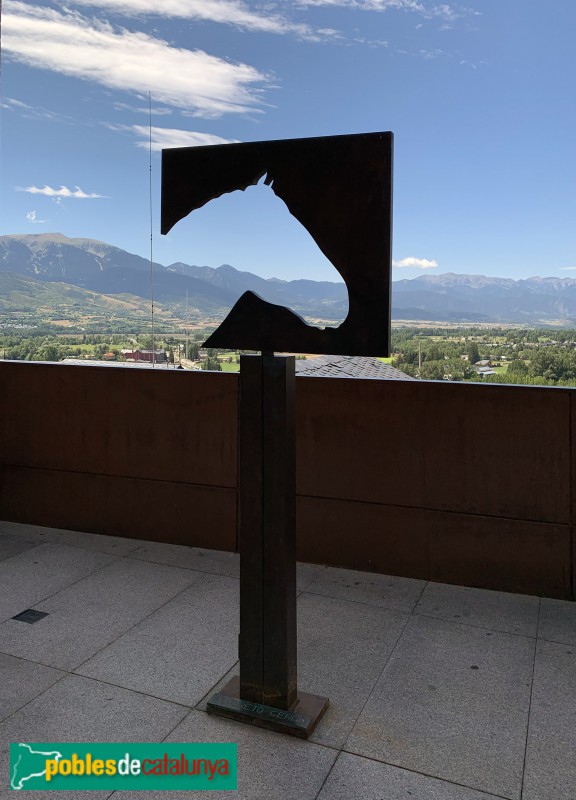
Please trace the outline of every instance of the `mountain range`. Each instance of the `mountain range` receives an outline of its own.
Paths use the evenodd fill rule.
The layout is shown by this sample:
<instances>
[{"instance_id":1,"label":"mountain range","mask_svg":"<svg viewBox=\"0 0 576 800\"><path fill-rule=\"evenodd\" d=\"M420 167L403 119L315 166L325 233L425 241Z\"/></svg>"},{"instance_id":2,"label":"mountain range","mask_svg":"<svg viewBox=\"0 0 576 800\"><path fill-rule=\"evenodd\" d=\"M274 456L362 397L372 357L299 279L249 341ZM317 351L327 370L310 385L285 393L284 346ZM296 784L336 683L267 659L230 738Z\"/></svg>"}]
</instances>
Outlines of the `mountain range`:
<instances>
[{"instance_id":1,"label":"mountain range","mask_svg":"<svg viewBox=\"0 0 576 800\"><path fill-rule=\"evenodd\" d=\"M8 274L16 274L41 283L52 282L75 286L98 294L110 296L118 295L150 299L151 292L151 265L149 260L102 242L89 239L72 239L60 234L0 235L0 298L3 294L2 279ZM188 303L190 318L222 317L248 288L272 302L289 306L304 316L334 321L344 319L347 309L347 294L344 284L304 280L284 281L273 279L266 280L248 272L241 272L226 264L217 268L189 265L179 262L166 267L157 263L153 263L154 300L166 306L182 308Z\"/></svg>"},{"instance_id":2,"label":"mountain range","mask_svg":"<svg viewBox=\"0 0 576 800\"><path fill-rule=\"evenodd\" d=\"M43 298L38 302L67 303L72 296L77 305L122 304L137 308L140 315L151 294L151 266L149 260L102 242L89 239L69 238L61 234L15 234L0 237L0 309L5 312L25 306L26 296ZM438 275L426 275L394 282L392 297L393 319L462 322L546 324L576 326L576 280L569 278L537 277L521 280L449 273ZM153 264L154 301L181 314L187 303L190 320L220 319L248 288L271 302L289 307L309 320L323 320L333 324L345 317L347 310L347 291L343 283L302 280L285 281L274 278L268 279L224 265L217 268L176 263L166 266Z\"/></svg>"},{"instance_id":3,"label":"mountain range","mask_svg":"<svg viewBox=\"0 0 576 800\"><path fill-rule=\"evenodd\" d=\"M535 277L517 280L506 278L447 273L438 275L424 275L413 279L393 282L393 318L456 321L473 321L493 323L524 323L528 325L560 325L572 328L576 323L576 280L571 278Z\"/></svg>"}]
</instances>

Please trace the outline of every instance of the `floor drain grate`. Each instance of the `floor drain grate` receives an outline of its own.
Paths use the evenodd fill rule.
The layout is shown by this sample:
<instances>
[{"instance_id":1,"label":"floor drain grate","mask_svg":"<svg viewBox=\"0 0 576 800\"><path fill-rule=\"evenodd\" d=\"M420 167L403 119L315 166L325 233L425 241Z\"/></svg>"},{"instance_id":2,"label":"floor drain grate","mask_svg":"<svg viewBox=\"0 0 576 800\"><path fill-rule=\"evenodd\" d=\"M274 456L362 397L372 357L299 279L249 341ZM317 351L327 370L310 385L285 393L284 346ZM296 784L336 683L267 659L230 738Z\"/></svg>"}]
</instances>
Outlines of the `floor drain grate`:
<instances>
[{"instance_id":1,"label":"floor drain grate","mask_svg":"<svg viewBox=\"0 0 576 800\"><path fill-rule=\"evenodd\" d=\"M29 624L33 624L37 622L48 615L48 613L37 610L32 609L28 609L11 618L18 621L25 622Z\"/></svg>"}]
</instances>

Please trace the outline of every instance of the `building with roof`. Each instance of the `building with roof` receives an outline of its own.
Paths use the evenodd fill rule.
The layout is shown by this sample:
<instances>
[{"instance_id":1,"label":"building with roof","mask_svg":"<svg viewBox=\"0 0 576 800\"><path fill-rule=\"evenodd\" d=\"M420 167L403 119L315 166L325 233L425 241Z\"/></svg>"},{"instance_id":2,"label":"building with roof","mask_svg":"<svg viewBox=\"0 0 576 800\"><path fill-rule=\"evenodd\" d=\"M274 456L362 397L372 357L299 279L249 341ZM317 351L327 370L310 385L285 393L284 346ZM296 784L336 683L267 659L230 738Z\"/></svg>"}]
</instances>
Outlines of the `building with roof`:
<instances>
[{"instance_id":1,"label":"building with roof","mask_svg":"<svg viewBox=\"0 0 576 800\"><path fill-rule=\"evenodd\" d=\"M320 377L372 378L384 380L416 380L410 376L376 358L330 355L325 355L304 360L299 358L296 362L296 375L302 375Z\"/></svg>"},{"instance_id":2,"label":"building with roof","mask_svg":"<svg viewBox=\"0 0 576 800\"><path fill-rule=\"evenodd\" d=\"M174 369L179 367L166 361L158 362L146 361L119 361L91 359L87 359L68 357L57 363L76 366L99 366L129 368L146 368L150 369L155 368Z\"/></svg>"},{"instance_id":3,"label":"building with roof","mask_svg":"<svg viewBox=\"0 0 576 800\"><path fill-rule=\"evenodd\" d=\"M152 350L147 350L139 349L133 350L123 349L121 352L122 356L129 361L141 361L153 363L158 363L167 361L167 354L164 349Z\"/></svg>"}]
</instances>

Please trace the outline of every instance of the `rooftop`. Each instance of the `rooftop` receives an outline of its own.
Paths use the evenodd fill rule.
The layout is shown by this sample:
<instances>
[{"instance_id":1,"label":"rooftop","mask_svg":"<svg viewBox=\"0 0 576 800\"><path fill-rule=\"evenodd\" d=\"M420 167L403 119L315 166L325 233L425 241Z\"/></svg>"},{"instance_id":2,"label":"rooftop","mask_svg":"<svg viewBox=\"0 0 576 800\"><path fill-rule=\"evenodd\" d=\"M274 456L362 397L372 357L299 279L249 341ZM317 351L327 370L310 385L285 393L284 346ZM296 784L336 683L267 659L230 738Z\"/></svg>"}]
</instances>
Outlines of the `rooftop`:
<instances>
[{"instance_id":1,"label":"rooftop","mask_svg":"<svg viewBox=\"0 0 576 800\"><path fill-rule=\"evenodd\" d=\"M309 742L206 715L205 699L237 669L238 557L235 553L13 523L0 523L0 756L5 777L10 741L230 741L239 743L239 798L247 799L315 800L492 800L569 800L576 784L576 604L564 601L307 564L298 565L299 688L330 697L330 707ZM30 607L49 614L33 625L12 618ZM142 800L137 792L100 793L94 797ZM180 794L148 792L145 800L179 799ZM76 800L81 794L50 792L47 800Z\"/></svg>"},{"instance_id":2,"label":"rooftop","mask_svg":"<svg viewBox=\"0 0 576 800\"><path fill-rule=\"evenodd\" d=\"M296 361L296 373L302 375L324 377L338 377L371 378L391 380L416 380L410 376L376 358L332 355L324 355L317 357L313 357L309 359Z\"/></svg>"},{"instance_id":3,"label":"rooftop","mask_svg":"<svg viewBox=\"0 0 576 800\"><path fill-rule=\"evenodd\" d=\"M70 357L63 359L58 363L75 366L106 367L115 367L145 369L177 369L179 365L171 364L167 361L161 362L157 362L153 365L151 361L106 361L93 359L74 358Z\"/></svg>"}]
</instances>

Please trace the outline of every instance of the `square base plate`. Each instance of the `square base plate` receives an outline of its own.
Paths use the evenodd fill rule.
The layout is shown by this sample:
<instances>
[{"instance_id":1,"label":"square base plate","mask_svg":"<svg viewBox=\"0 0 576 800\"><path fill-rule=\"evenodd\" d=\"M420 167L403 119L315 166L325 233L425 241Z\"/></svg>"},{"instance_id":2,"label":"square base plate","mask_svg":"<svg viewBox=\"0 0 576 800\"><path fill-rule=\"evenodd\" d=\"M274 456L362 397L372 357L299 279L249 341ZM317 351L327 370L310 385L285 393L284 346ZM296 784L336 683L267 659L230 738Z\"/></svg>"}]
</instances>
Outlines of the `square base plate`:
<instances>
[{"instance_id":1,"label":"square base plate","mask_svg":"<svg viewBox=\"0 0 576 800\"><path fill-rule=\"evenodd\" d=\"M326 710L329 702L328 698L298 691L298 700L294 708L287 710L248 701L240 698L240 681L237 675L219 692L213 695L207 704L207 713L213 714L244 722L302 738L308 738L313 731Z\"/></svg>"}]
</instances>

